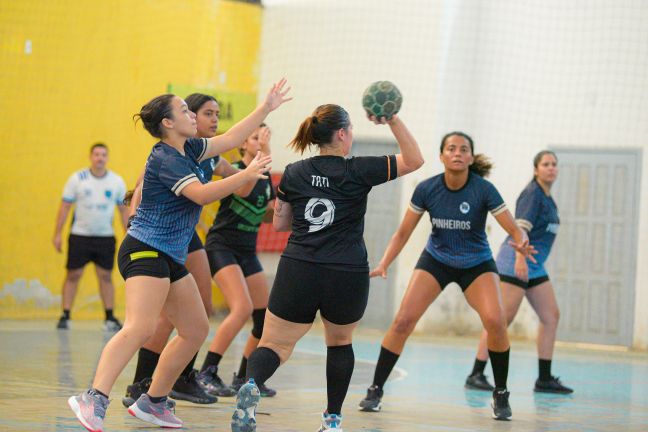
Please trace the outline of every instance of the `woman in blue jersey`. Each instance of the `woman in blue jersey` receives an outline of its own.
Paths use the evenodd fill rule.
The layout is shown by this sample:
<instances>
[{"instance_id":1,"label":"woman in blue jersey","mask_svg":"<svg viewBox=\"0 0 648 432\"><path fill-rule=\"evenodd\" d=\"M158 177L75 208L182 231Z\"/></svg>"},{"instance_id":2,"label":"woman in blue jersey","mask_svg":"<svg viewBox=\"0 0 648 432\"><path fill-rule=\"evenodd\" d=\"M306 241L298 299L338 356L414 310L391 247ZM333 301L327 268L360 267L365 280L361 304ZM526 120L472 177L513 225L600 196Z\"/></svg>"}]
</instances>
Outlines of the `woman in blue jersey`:
<instances>
[{"instance_id":1,"label":"woman in blue jersey","mask_svg":"<svg viewBox=\"0 0 648 432\"><path fill-rule=\"evenodd\" d=\"M461 132L452 132L443 137L440 148L440 159L445 168L445 172L420 183L416 188L404 219L388 245L383 257L370 276L386 277L388 267L402 250L424 213L428 211L432 226L432 232L413 273L397 314L383 340L373 382L358 409L376 413L382 406L383 387L417 322L429 306L449 283L455 282L459 284L470 306L478 312L485 328L489 329L488 350L492 360L497 388L493 393L493 415L495 419L508 420L511 416L506 383L508 373L509 343L497 278L497 269L490 250L485 231L486 219L489 211L513 239L512 246L526 257L532 251L525 232L518 228L500 195L493 185L482 178L490 172L491 165L483 155L474 155L473 139Z\"/></svg>"},{"instance_id":2,"label":"woman in blue jersey","mask_svg":"<svg viewBox=\"0 0 648 432\"><path fill-rule=\"evenodd\" d=\"M272 215L275 193L270 179L262 179L254 183L249 183L222 200L217 214L207 236L206 247L211 274L224 296L230 312L219 326L207 353L198 378L210 394L220 396L234 396L239 387L244 383L248 357L257 346L262 334L269 293L266 277L256 253L257 234L261 223ZM218 374L218 367L224 353L251 316L253 321L253 326L246 345L238 372L234 374L232 388L224 383ZM236 168L245 169L259 151L264 155L270 155L270 129L263 123L241 146L242 160L233 164ZM276 392L262 384L258 384L263 397L275 396Z\"/></svg>"},{"instance_id":3,"label":"woman in blue jersey","mask_svg":"<svg viewBox=\"0 0 648 432\"><path fill-rule=\"evenodd\" d=\"M128 408L144 393L148 390L153 374L163 350L174 328L171 322L162 314L155 333L138 351L138 358L133 383L127 387L126 395L122 399L123 405ZM211 278L207 256L206 252L197 232L194 231L192 238L189 244L187 257L185 265L194 278L205 307L208 316L212 314ZM216 136L220 112L220 107L214 96L198 93L193 93L186 97L185 101L190 111L196 113L196 138L211 138ZM194 367L195 355L182 372L169 394L173 399L184 400L199 404L208 404L217 402L217 396L208 394L200 384ZM240 171L223 158L216 156L200 163L200 167L206 180L211 181L213 174L223 177L228 177ZM131 204L131 214L135 214L141 200L141 178L136 188ZM250 181L249 185L255 185ZM232 392L226 395L232 396Z\"/></svg>"},{"instance_id":4,"label":"woman in blue jersey","mask_svg":"<svg viewBox=\"0 0 648 432\"><path fill-rule=\"evenodd\" d=\"M83 426L92 431L102 431L106 408L109 404L108 395L115 381L133 355L155 332L159 317L162 311L177 330L177 335L164 347L150 387L129 409L129 413L145 421L164 427L179 428L183 423L168 409L167 395L183 369L198 350L209 330L207 316L195 282L184 265L188 247L203 205L222 198L249 182L264 178L271 158L257 156L247 169L220 181L208 183L199 167L200 162L236 147L261 123L268 114L287 100L284 79L272 87L263 103L225 134L208 139L194 138L196 131L195 116L180 97L169 94L156 97L144 106L138 115L149 134L161 140L153 147L146 164L141 201L127 235L120 248L118 259L120 272L126 281L126 321L123 328L107 343L102 353L91 389L69 398L68 403Z\"/></svg>"},{"instance_id":5,"label":"woman in blue jersey","mask_svg":"<svg viewBox=\"0 0 648 432\"><path fill-rule=\"evenodd\" d=\"M528 232L530 241L538 252L535 256L536 263L529 261L510 246L508 237L502 245L496 260L502 288L502 295L507 322L511 323L515 317L522 301L526 297L540 320L537 343L539 362L539 375L533 391L551 393L573 393L572 389L563 385L558 378L551 375L551 366L559 316L559 310L552 285L544 265L556 237L559 225L558 209L550 194L551 188L558 175L557 158L553 152L545 150L538 153L533 160L534 168L534 178L521 193L516 202L516 221L519 227ZM487 334L484 330L481 338L473 370L466 380L466 387L476 389L487 390L492 388L483 374L488 357L486 346Z\"/></svg>"},{"instance_id":6,"label":"woman in blue jersey","mask_svg":"<svg viewBox=\"0 0 648 432\"><path fill-rule=\"evenodd\" d=\"M372 187L381 184L418 169L424 162L417 142L397 115L381 122L388 124L401 150L401 154L386 156L345 158L350 152L353 139L353 129L347 112L338 105L329 104L320 106L304 120L291 144L292 148L301 153L312 146L319 148L319 155L290 164L286 167L277 192L273 221L276 231L293 231L279 263L266 314L263 333L257 349L250 355L247 367L247 377L255 380L242 386L237 397L237 408L232 418L232 432L256 431L255 410L261 394L255 383L263 384L291 354L296 343L311 327L319 310L324 325L327 353L326 371L328 404L322 417L320 431L331 430L340 431L341 411L354 367L354 354L352 346L352 334L368 303L369 269L363 236L367 197Z\"/></svg>"}]
</instances>

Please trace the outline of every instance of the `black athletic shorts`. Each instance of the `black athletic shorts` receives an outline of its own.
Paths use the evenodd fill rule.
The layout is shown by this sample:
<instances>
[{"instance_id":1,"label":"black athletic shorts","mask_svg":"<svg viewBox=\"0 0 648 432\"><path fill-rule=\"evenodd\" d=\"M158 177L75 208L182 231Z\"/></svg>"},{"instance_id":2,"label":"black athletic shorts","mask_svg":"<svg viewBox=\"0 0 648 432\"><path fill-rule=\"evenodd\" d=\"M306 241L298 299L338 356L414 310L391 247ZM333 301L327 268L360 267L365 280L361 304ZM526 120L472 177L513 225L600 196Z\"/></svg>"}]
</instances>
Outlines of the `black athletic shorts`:
<instances>
[{"instance_id":1,"label":"black athletic shorts","mask_svg":"<svg viewBox=\"0 0 648 432\"><path fill-rule=\"evenodd\" d=\"M194 231L194 233L190 241L188 248L188 254L204 248L203 244L196 231Z\"/></svg>"},{"instance_id":2,"label":"black athletic shorts","mask_svg":"<svg viewBox=\"0 0 648 432\"><path fill-rule=\"evenodd\" d=\"M532 288L550 280L549 275L542 276L535 278L529 279L527 283L513 276L503 275L499 275L501 282L505 282L519 287L526 290Z\"/></svg>"},{"instance_id":3,"label":"black athletic shorts","mask_svg":"<svg viewBox=\"0 0 648 432\"><path fill-rule=\"evenodd\" d=\"M166 254L140 241L129 235L127 235L121 245L118 254L118 264L119 270L124 280L134 276L149 276L159 278L169 278L172 283L185 277L189 272L183 264L178 263Z\"/></svg>"},{"instance_id":4,"label":"black athletic shorts","mask_svg":"<svg viewBox=\"0 0 648 432\"><path fill-rule=\"evenodd\" d=\"M114 266L116 242L114 237L80 236L81 235L70 234L68 240L68 254L66 268L70 270L78 269L83 267L90 262L94 262L98 266L104 269L111 270Z\"/></svg>"},{"instance_id":5,"label":"black athletic shorts","mask_svg":"<svg viewBox=\"0 0 648 432\"><path fill-rule=\"evenodd\" d=\"M368 272L354 272L338 270L318 264L282 257L279 263L275 280L270 295L268 309L277 316L288 321L299 323L313 323L318 309L323 318L335 324L342 325L354 323L361 319L367 306L369 291L369 277Z\"/></svg>"},{"instance_id":6,"label":"black athletic shorts","mask_svg":"<svg viewBox=\"0 0 648 432\"><path fill-rule=\"evenodd\" d=\"M241 268L244 278L263 271L263 268L256 254L254 253L240 253L234 250L221 245L216 249L211 248L207 250L207 255L212 277L220 270L227 266L235 264Z\"/></svg>"},{"instance_id":7,"label":"black athletic shorts","mask_svg":"<svg viewBox=\"0 0 648 432\"><path fill-rule=\"evenodd\" d=\"M435 259L425 250L424 250L419 259L415 268L423 270L431 274L437 281L443 290L450 282L456 282L461 288L465 292L467 288L471 285L474 280L482 274L490 272L497 274L497 269L495 261L491 259L469 268L455 268L442 263Z\"/></svg>"}]
</instances>

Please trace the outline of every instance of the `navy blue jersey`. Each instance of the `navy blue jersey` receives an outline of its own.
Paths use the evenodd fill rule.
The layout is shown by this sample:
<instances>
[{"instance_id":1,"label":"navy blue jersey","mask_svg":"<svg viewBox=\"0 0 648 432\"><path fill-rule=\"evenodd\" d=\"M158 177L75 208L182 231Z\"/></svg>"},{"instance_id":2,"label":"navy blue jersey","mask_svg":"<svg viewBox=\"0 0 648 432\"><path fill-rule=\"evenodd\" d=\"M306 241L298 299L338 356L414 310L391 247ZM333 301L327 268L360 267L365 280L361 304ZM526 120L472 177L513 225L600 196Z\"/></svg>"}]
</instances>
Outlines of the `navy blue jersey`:
<instances>
[{"instance_id":1,"label":"navy blue jersey","mask_svg":"<svg viewBox=\"0 0 648 432\"><path fill-rule=\"evenodd\" d=\"M203 173L204 178L208 181L212 179L214 171L219 162L221 156L215 156L215 157L207 159L201 162L199 166Z\"/></svg>"},{"instance_id":2,"label":"navy blue jersey","mask_svg":"<svg viewBox=\"0 0 648 432\"><path fill-rule=\"evenodd\" d=\"M337 156L316 156L288 165L285 170L277 192L277 197L291 205L293 213L292 224L292 232L283 256L299 260L322 264L337 269L362 272L368 271L367 253L363 237L367 196L373 186L389 181L397 177L396 157L392 155L375 157L355 157L348 159Z\"/></svg>"},{"instance_id":3,"label":"navy blue jersey","mask_svg":"<svg viewBox=\"0 0 648 432\"><path fill-rule=\"evenodd\" d=\"M529 267L529 279L547 276L544 264L550 252L559 228L559 219L557 207L552 197L547 195L534 179L525 188L517 199L515 216L517 225L527 231L530 243L538 252L534 257L537 263L526 260ZM512 239L508 236L501 247L497 257L497 264L500 274L514 277L515 250L507 243Z\"/></svg>"},{"instance_id":4,"label":"navy blue jersey","mask_svg":"<svg viewBox=\"0 0 648 432\"><path fill-rule=\"evenodd\" d=\"M432 225L432 231L425 248L435 259L449 266L457 268L469 268L491 259L492 255L485 231L485 227L488 211L495 216L506 210L506 206L498 191L490 182L471 172L466 183L460 190L451 190L446 186L443 173L421 182L415 189L409 208L419 214L428 211Z\"/></svg>"},{"instance_id":5,"label":"navy blue jersey","mask_svg":"<svg viewBox=\"0 0 648 432\"><path fill-rule=\"evenodd\" d=\"M201 206L181 195L181 191L188 185L196 181L207 182L199 165L207 149L207 140L203 138L191 138L186 141L184 146L185 156L171 146L162 142L155 144L147 160L143 182L142 199L128 233L133 237L167 254L176 261L183 264L186 259L187 248L199 219Z\"/></svg>"},{"instance_id":6,"label":"navy blue jersey","mask_svg":"<svg viewBox=\"0 0 648 432\"><path fill-rule=\"evenodd\" d=\"M255 253L258 231L266 212L268 202L275 198L275 192L269 177L268 179L259 179L249 195L245 197L232 194L222 199L218 212L207 236L206 249L215 249L219 244L243 253ZM246 166L243 160L232 164L236 168L243 170Z\"/></svg>"}]
</instances>

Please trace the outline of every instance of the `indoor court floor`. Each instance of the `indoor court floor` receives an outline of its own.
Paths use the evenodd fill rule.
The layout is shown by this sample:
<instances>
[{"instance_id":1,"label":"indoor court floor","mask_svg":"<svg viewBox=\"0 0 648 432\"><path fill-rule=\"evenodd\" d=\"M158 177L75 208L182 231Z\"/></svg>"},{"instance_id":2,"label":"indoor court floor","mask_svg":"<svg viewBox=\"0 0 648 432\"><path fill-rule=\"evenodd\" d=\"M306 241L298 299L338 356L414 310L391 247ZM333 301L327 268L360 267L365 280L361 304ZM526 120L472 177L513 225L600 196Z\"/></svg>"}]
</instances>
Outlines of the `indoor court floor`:
<instances>
[{"instance_id":1,"label":"indoor court floor","mask_svg":"<svg viewBox=\"0 0 648 432\"><path fill-rule=\"evenodd\" d=\"M363 413L355 409L371 380L382 334L376 331L362 330L357 332L355 343L356 367L343 412L345 431L383 432L446 431L648 431L648 354L644 352L624 352L558 346L552 371L576 391L571 396L536 394L532 390L537 371L537 361L534 344L524 341L513 341L509 380L513 418L510 423L491 420L490 393L464 390L463 383L472 366L477 339L471 338L445 338L416 336L411 338L386 388L383 411L379 413ZM84 430L66 404L68 397L88 387L102 347L109 335L104 334L98 321L74 322L70 331L55 330L55 321L0 321L0 383L0 431L55 431ZM325 350L321 329L315 328L299 343L293 356L267 384L279 392L273 399L262 399L257 417L260 432L316 431L326 401ZM176 414L185 422L184 430L207 431L228 431L235 398L221 398L217 404L199 406L179 401ZM133 360L119 379L113 390L105 424L105 431L133 431L158 429L131 417L123 407L120 400L133 375L135 364ZM239 359L247 333L241 334L227 353L220 367L222 378L228 383ZM197 366L202 363L207 343L198 357ZM489 365L486 373L492 378Z\"/></svg>"}]
</instances>

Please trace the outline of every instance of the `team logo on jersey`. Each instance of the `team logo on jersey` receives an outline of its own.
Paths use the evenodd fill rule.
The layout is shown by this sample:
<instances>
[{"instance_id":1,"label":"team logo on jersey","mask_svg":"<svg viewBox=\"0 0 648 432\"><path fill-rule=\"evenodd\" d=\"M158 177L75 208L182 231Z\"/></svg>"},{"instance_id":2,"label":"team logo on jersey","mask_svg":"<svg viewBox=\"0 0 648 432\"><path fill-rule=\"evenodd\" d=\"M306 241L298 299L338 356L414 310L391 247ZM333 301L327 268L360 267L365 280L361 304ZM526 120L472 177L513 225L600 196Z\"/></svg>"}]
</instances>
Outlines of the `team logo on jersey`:
<instances>
[{"instance_id":1,"label":"team logo on jersey","mask_svg":"<svg viewBox=\"0 0 648 432\"><path fill-rule=\"evenodd\" d=\"M112 191L110 190L105 190L105 195L107 199L110 199L112 195Z\"/></svg>"},{"instance_id":2,"label":"team logo on jersey","mask_svg":"<svg viewBox=\"0 0 648 432\"><path fill-rule=\"evenodd\" d=\"M309 232L315 232L323 229L332 224L335 216L335 206L331 200L323 198L311 198L306 205L304 217L311 224L309 227Z\"/></svg>"},{"instance_id":3,"label":"team logo on jersey","mask_svg":"<svg viewBox=\"0 0 648 432\"><path fill-rule=\"evenodd\" d=\"M465 202L462 202L459 207L461 213L466 214L469 212L470 208L470 207L469 203Z\"/></svg>"}]
</instances>

